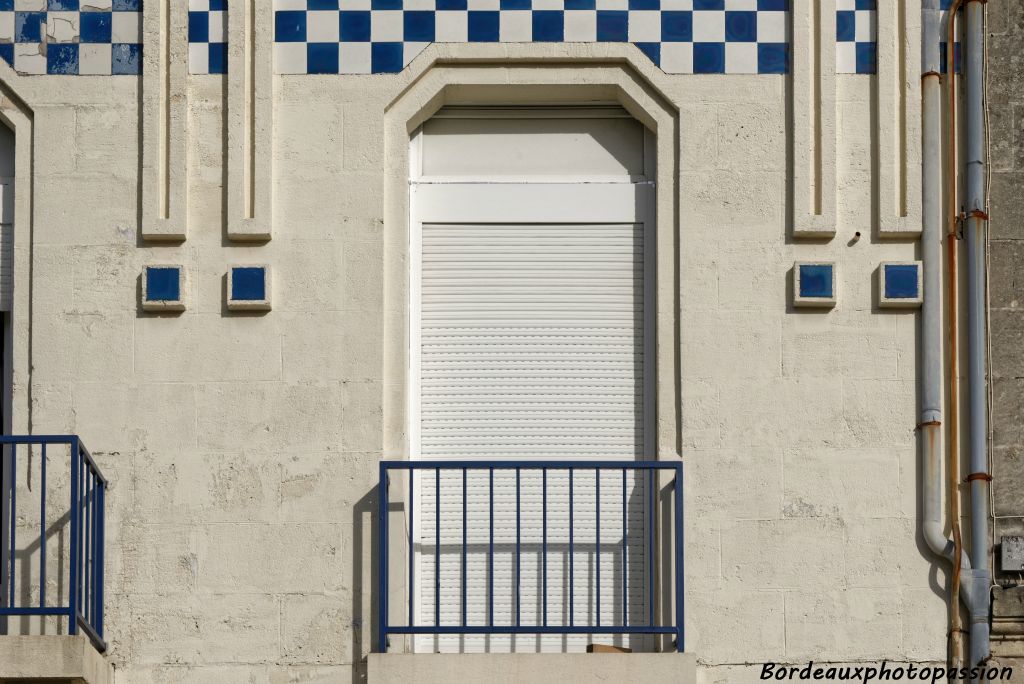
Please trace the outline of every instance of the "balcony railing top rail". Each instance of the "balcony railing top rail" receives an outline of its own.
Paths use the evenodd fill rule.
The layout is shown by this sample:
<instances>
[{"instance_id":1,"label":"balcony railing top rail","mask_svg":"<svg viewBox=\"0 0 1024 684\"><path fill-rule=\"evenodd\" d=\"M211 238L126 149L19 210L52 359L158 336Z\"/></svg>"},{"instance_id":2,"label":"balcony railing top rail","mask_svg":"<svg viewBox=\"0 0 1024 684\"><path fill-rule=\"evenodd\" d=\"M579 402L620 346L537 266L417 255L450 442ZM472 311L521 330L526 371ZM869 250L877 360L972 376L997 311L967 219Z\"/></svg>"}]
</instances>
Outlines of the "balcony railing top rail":
<instances>
[{"instance_id":1,"label":"balcony railing top rail","mask_svg":"<svg viewBox=\"0 0 1024 684\"><path fill-rule=\"evenodd\" d=\"M105 500L107 481L78 436L18 436L2 435L0 441L3 453L2 486L0 490L0 520L2 524L0 554L0 624L10 634L9 621L13 618L67 618L67 634L74 635L81 630L101 653L106 650L103 633ZM56 451L67 456L69 501L68 518L69 549L64 556L48 566L48 539L57 535L63 516L47 515L47 503L56 500L49 494L48 485L64 486L64 480L58 476L56 485L47 476L48 461L53 461ZM34 546L38 553L38 575L33 578L31 565L32 547L24 549L18 547L19 512L23 528L35 526L30 521L32 511L37 505L38 509L38 536L33 534ZM47 573L55 567L62 570L55 585L48 584ZM20 501L18 495L30 495L33 489L37 491L38 503ZM51 585L59 595L55 600L47 600L47 590ZM19 557L23 562L23 583L18 583ZM28 482L37 473L39 486L29 489ZM31 601L32 589L38 589L38 596ZM30 458L34 454L36 465L30 467Z\"/></svg>"},{"instance_id":2,"label":"balcony railing top rail","mask_svg":"<svg viewBox=\"0 0 1024 684\"><path fill-rule=\"evenodd\" d=\"M525 460L429 461L381 461L379 489L379 597L378 648L387 652L389 635L668 635L677 651L684 651L682 463L665 461ZM405 474L403 498L406 528L402 545L408 563L406 596L408 616L405 624L393 624L390 612L389 557L392 551L389 526L391 475L397 471ZM535 596L529 597L536 608L531 619L523 620L523 537L526 517L534 526L530 553L536 556ZM554 556L552 509L568 517L562 521L558 569L560 616L553 615L549 603L549 553ZM511 598L503 610L504 620L495 620L495 545L511 556L508 570ZM619 564L614 589L612 620L603 618L601 568L610 552ZM664 598L656 596L655 559L666 569L658 586L675 601L658 621L654 603ZM498 534L506 539L496 544L495 473L503 473L506 479L498 516L505 515ZM642 567L641 609L629 606L632 567ZM584 622L577 618L580 600L574 586L583 575L587 584ZM419 614L416 591L421 586L431 593L427 617ZM469 552L477 555L477 584L471 590L467 572ZM655 529L659 524L670 531L671 541L662 533L664 548L656 555ZM415 557L429 547L433 551L426 572ZM476 545L469 542L473 506L478 525ZM607 527L622 540L603 542L602 518ZM580 553L590 560L586 571L573 573ZM443 508L456 529L443 530ZM461 609L447 608L447 620L442 614L443 598ZM448 549L447 574L441 570L443 550ZM466 613L469 603L478 607L475 621ZM523 482L529 476L535 481L528 497ZM446 473L449 492L442 496L442 473ZM467 483L474 472L478 478L473 492ZM662 471L673 477L669 483L658 481ZM557 496L551 488L557 474L560 490ZM486 589L479 584L481 574L486 574ZM434 506L426 515L417 506ZM428 501L422 494L421 490L434 492ZM466 595L474 590L486 597ZM659 523L658 506L664 510Z\"/></svg>"}]
</instances>

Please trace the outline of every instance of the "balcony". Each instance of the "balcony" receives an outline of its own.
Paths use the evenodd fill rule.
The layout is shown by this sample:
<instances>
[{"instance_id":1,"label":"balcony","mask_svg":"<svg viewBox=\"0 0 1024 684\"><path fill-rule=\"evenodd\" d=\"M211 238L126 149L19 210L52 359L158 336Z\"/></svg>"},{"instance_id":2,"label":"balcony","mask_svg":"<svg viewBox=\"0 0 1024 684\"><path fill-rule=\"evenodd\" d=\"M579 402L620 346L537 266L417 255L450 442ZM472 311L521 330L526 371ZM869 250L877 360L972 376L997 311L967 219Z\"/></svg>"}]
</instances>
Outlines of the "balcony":
<instances>
[{"instance_id":1,"label":"balcony","mask_svg":"<svg viewBox=\"0 0 1024 684\"><path fill-rule=\"evenodd\" d=\"M0 678L68 680L98 683L109 681L110 672L101 655L107 648L103 637L105 498L108 483L78 436L0 436L3 458L0 498L0 629Z\"/></svg>"},{"instance_id":2,"label":"balcony","mask_svg":"<svg viewBox=\"0 0 1024 684\"><path fill-rule=\"evenodd\" d=\"M594 669L603 676L619 671L629 682L641 672L645 680L659 672L672 673L668 681L692 681L692 658L684 653L682 463L675 462L606 461L392 461L380 463L378 652L369 658L372 681L400 681L413 675L423 681L450 679L465 667L465 677L506 679L513 670L534 681L560 681Z\"/></svg>"}]
</instances>

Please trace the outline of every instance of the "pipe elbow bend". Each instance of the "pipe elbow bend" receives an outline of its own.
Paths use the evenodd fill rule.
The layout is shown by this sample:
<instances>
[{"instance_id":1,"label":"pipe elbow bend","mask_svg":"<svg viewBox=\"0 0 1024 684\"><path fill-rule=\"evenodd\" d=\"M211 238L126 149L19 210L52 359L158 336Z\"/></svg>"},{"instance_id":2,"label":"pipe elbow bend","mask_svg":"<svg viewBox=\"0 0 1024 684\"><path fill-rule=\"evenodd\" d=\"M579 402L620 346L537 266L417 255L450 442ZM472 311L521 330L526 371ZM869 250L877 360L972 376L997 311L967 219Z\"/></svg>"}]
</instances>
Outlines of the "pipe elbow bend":
<instances>
[{"instance_id":1,"label":"pipe elbow bend","mask_svg":"<svg viewBox=\"0 0 1024 684\"><path fill-rule=\"evenodd\" d=\"M951 563L954 563L954 543L946 537L941 523L933 520L923 521L923 535L927 545L931 551L935 554L943 557ZM963 570L969 571L971 568L970 560L965 551L961 550L961 554L960 563Z\"/></svg>"}]
</instances>

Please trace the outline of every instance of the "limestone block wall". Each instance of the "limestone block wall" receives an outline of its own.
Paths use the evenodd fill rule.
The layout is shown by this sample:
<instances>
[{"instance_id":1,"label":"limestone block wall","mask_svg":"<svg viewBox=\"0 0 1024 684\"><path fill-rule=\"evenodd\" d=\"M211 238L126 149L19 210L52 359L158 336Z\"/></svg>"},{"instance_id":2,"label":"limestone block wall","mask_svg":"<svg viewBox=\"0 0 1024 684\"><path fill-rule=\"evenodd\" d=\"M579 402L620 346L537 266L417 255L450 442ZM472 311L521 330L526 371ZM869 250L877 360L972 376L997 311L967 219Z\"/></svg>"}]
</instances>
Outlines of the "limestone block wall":
<instances>
[{"instance_id":1,"label":"limestone block wall","mask_svg":"<svg viewBox=\"0 0 1024 684\"><path fill-rule=\"evenodd\" d=\"M28 77L0 64L1 110L17 126L19 187L16 227L13 430L80 434L109 478L107 634L118 682L328 682L361 680L373 637L377 461L404 455L406 255L401 126L394 118L409 91L436 88L435 108L480 84L523 86L536 97L570 85L590 86L583 64L640 84L672 124L657 131L675 170L658 199L671 240L659 256L659 457L685 462L687 649L697 655L701 682L754 681L758 662L941 661L945 646L944 567L937 572L916 539L917 312L878 310L875 271L881 261L917 259L919 138L916 75L893 64L916 64L917 19L907 14L884 48L878 76L835 73L835 40L814 40L815 32L835 30L831 15L795 5L791 74L668 74L629 44L431 45L399 73L272 75L266 11L228 30L229 75L187 74L187 44L180 34L160 34L161 21L183 28L185 12L147 10L143 78ZM272 312L228 312L224 306L225 270L241 262L273 265ZM788 273L797 259L836 262L838 302L832 311L796 311ZM189 273L185 312L141 312L139 273L149 263L181 263ZM445 89L454 64L466 83Z\"/></svg>"}]
</instances>

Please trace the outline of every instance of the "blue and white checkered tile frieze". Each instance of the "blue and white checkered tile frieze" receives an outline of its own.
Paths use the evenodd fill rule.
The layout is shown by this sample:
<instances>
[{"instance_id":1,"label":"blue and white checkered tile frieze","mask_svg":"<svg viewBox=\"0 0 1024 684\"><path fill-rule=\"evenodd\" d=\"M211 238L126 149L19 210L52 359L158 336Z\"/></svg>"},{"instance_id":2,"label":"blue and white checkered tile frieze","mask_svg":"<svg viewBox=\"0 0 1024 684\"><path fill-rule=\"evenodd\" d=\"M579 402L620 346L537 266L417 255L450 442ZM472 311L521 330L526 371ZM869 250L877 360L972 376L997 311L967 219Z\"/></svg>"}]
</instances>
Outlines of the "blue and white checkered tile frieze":
<instances>
[{"instance_id":1,"label":"blue and white checkered tile frieze","mask_svg":"<svg viewBox=\"0 0 1024 684\"><path fill-rule=\"evenodd\" d=\"M227 74L227 0L189 0L188 25L189 53L189 74Z\"/></svg>"},{"instance_id":2,"label":"blue and white checkered tile frieze","mask_svg":"<svg viewBox=\"0 0 1024 684\"><path fill-rule=\"evenodd\" d=\"M141 0L0 0L0 57L21 74L107 75L137 75L141 69Z\"/></svg>"},{"instance_id":3,"label":"blue and white checkered tile frieze","mask_svg":"<svg viewBox=\"0 0 1024 684\"><path fill-rule=\"evenodd\" d=\"M857 74L877 74L877 0L837 0L837 22L836 73ZM946 27L945 16L952 5L952 0L940 0L939 4L941 15L939 26ZM942 72L946 71L946 42L944 31L940 40L941 68ZM954 69L960 72L960 42L955 43Z\"/></svg>"},{"instance_id":4,"label":"blue and white checkered tile frieze","mask_svg":"<svg viewBox=\"0 0 1024 684\"><path fill-rule=\"evenodd\" d=\"M837 0L836 42L836 72L846 74L874 74L877 70L877 11L876 0Z\"/></svg>"},{"instance_id":5,"label":"blue and white checkered tile frieze","mask_svg":"<svg viewBox=\"0 0 1024 684\"><path fill-rule=\"evenodd\" d=\"M274 53L276 74L391 73L400 71L431 42L633 42L667 73L718 73L771 74L787 73L789 65L789 0L275 0Z\"/></svg>"}]
</instances>

